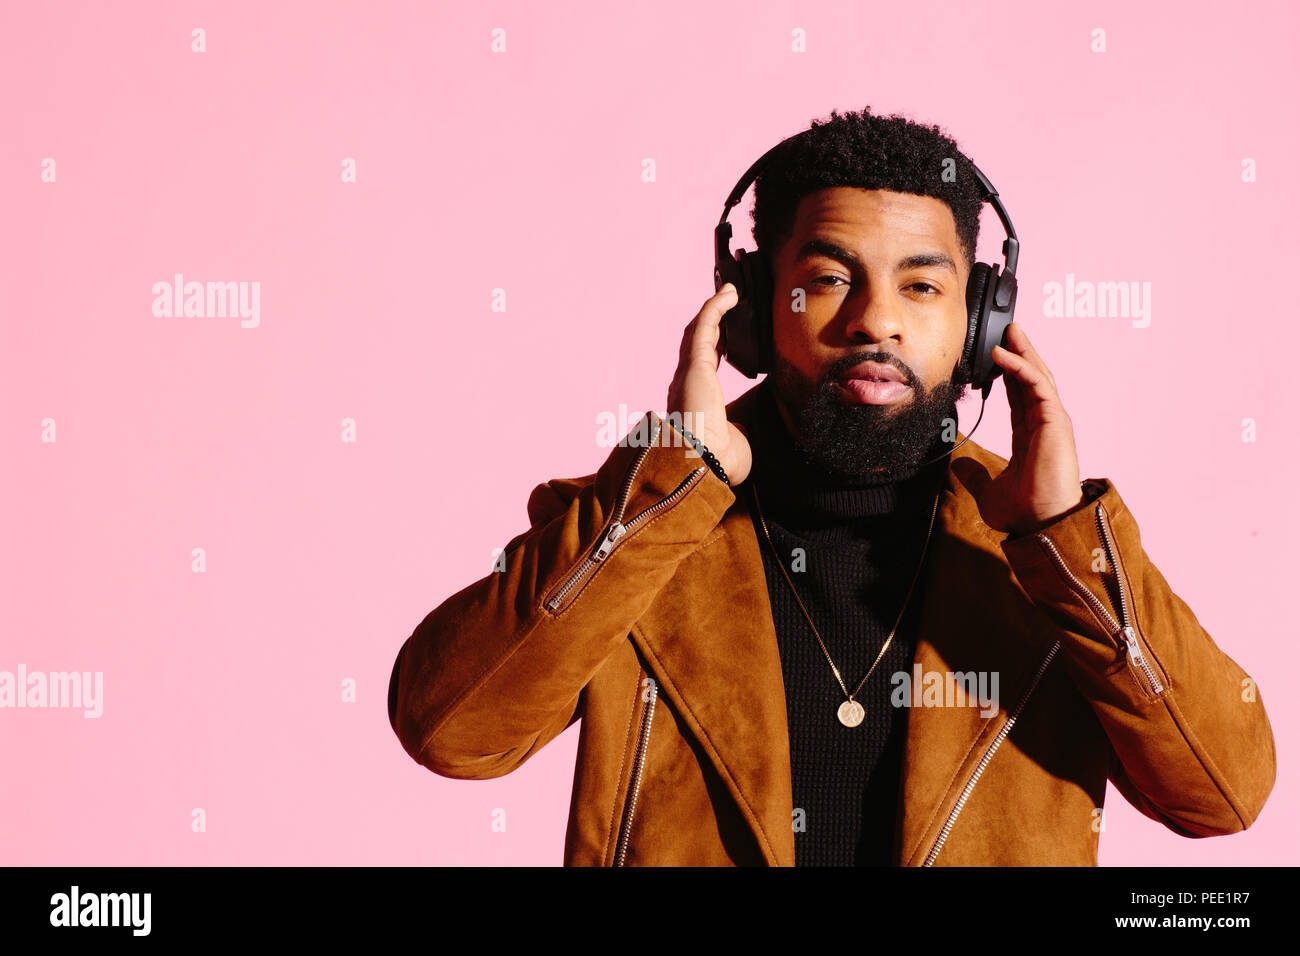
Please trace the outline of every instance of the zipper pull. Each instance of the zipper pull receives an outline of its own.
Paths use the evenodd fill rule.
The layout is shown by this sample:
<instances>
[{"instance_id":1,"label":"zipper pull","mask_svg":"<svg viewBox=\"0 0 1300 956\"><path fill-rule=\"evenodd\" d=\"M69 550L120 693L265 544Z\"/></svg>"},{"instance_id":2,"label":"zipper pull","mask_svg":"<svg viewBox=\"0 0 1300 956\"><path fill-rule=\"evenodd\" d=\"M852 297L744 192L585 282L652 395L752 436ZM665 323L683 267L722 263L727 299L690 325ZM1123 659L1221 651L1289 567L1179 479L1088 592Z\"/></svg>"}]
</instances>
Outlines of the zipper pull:
<instances>
[{"instance_id":1,"label":"zipper pull","mask_svg":"<svg viewBox=\"0 0 1300 956\"><path fill-rule=\"evenodd\" d=\"M626 533L625 527L621 522L615 521L612 525L598 548L592 556L592 560L601 561L611 552L615 542Z\"/></svg>"},{"instance_id":2,"label":"zipper pull","mask_svg":"<svg viewBox=\"0 0 1300 956\"><path fill-rule=\"evenodd\" d=\"M1120 631L1128 648L1130 659L1149 679L1152 692L1159 695L1164 689L1154 671L1145 658L1138 643L1134 629L1126 624Z\"/></svg>"}]
</instances>

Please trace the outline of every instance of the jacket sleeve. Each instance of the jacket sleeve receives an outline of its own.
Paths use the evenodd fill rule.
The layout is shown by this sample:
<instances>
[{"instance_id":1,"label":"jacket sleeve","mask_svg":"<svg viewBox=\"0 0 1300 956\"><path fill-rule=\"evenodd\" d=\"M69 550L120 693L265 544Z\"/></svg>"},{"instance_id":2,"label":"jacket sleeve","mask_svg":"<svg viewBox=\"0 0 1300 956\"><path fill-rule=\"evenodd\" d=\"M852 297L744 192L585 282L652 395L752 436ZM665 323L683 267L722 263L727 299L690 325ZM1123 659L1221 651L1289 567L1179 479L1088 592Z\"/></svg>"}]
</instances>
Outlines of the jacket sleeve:
<instances>
[{"instance_id":1,"label":"jacket sleeve","mask_svg":"<svg viewBox=\"0 0 1300 956\"><path fill-rule=\"evenodd\" d=\"M1217 647L1186 604L1173 591L1143 550L1137 525L1109 479L1091 479L1084 483L1086 502L1033 533L1005 539L1001 548L1030 599L1058 626L1062 651L1076 686L1089 701L1115 751L1109 776L1123 796L1144 814L1183 836L1201 837L1238 832L1254 823L1275 783L1276 759L1273 734L1255 681Z\"/></svg>"},{"instance_id":2,"label":"jacket sleeve","mask_svg":"<svg viewBox=\"0 0 1300 956\"><path fill-rule=\"evenodd\" d=\"M388 719L410 757L441 776L486 779L509 773L581 716L584 687L674 573L678 564L704 541L736 498L729 486L714 475L669 421L649 410L592 476L548 481L534 489L527 504L531 527L505 545L501 566L453 595L428 614L399 649L390 680Z\"/></svg>"}]
</instances>

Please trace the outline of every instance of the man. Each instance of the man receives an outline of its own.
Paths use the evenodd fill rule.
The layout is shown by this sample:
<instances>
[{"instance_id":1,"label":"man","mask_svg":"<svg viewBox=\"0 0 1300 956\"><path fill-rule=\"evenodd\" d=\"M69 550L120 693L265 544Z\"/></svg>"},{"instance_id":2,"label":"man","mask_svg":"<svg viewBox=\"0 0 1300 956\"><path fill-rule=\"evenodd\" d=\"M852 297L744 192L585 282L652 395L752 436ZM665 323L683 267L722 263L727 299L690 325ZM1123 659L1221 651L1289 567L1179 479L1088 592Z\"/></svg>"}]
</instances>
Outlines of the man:
<instances>
[{"instance_id":1,"label":"man","mask_svg":"<svg viewBox=\"0 0 1300 956\"><path fill-rule=\"evenodd\" d=\"M755 184L755 239L772 272L774 373L728 405L718 382L720 319L738 301L731 285L709 298L685 331L665 417L649 411L594 475L539 484L527 502L531 527L506 545L502 567L451 597L422 621L398 653L390 688L390 722L408 754L442 776L483 779L508 773L579 718L583 719L564 858L568 865L1095 865L1107 779L1142 812L1187 837L1234 833L1253 824L1275 781L1273 734L1254 683L1213 641L1144 555L1136 522L1108 479L1080 480L1072 426L1048 367L1015 321L994 356L1006 384L1014 431L1010 462L967 440L952 446L967 324L965 288L974 260L979 204L968 176L955 186L938 175L945 157L970 163L938 129L862 111L820 123Z\"/></svg>"}]
</instances>

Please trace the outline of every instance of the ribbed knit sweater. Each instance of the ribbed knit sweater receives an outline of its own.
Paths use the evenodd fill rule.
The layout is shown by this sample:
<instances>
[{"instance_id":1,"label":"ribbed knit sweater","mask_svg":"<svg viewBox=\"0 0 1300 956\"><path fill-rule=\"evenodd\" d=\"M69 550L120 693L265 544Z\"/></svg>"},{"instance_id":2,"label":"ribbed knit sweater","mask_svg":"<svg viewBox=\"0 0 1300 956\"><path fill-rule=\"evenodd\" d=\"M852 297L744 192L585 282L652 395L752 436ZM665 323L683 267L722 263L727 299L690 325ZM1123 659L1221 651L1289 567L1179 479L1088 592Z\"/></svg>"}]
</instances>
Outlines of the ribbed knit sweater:
<instances>
[{"instance_id":1,"label":"ribbed knit sweater","mask_svg":"<svg viewBox=\"0 0 1300 956\"><path fill-rule=\"evenodd\" d=\"M807 460L784 426L766 385L760 388L758 429L749 437L754 453L752 480L773 545L850 692L863 680L895 623L920 560L936 492L946 472L946 458L924 467L913 477L893 483L835 481ZM862 724L849 729L838 720L837 711L845 696L755 517L784 677L791 754L796 866L889 865L892 861L908 710L891 706L892 675L911 670L925 577L923 569L890 646L855 699L866 709Z\"/></svg>"}]
</instances>

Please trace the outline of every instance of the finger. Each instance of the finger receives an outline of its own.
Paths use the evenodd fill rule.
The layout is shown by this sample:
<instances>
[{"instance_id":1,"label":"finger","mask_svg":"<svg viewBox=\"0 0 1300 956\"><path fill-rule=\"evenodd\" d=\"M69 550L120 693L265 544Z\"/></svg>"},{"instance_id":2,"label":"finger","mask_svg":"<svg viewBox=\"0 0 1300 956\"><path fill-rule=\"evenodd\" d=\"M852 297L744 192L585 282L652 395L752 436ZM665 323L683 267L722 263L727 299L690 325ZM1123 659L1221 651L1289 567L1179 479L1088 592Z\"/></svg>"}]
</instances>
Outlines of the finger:
<instances>
[{"instance_id":1,"label":"finger","mask_svg":"<svg viewBox=\"0 0 1300 956\"><path fill-rule=\"evenodd\" d=\"M738 295L733 284L729 282L723 285L716 293L705 301L695 319L703 324L718 324L725 313L735 306L738 300Z\"/></svg>"},{"instance_id":2,"label":"finger","mask_svg":"<svg viewBox=\"0 0 1300 956\"><path fill-rule=\"evenodd\" d=\"M994 346L993 357L1004 370L1024 386L1024 398L1030 401L1036 400L1041 403L1052 405L1057 403L1056 390L1048 375L1026 358L999 346Z\"/></svg>"},{"instance_id":3,"label":"finger","mask_svg":"<svg viewBox=\"0 0 1300 956\"><path fill-rule=\"evenodd\" d=\"M1025 388L1011 371L1005 371L1003 376L1005 390L1007 398L1013 435L1013 442L1022 432L1025 419L1026 407L1024 392Z\"/></svg>"},{"instance_id":4,"label":"finger","mask_svg":"<svg viewBox=\"0 0 1300 956\"><path fill-rule=\"evenodd\" d=\"M1008 349L1004 346L997 346L994 353L999 356L1008 356L1019 361L1036 373L1041 379L1049 394L1044 394L1043 398L1055 397L1059 402L1061 396L1057 394L1056 379L1052 377L1052 372L1039 363L1034 362L1032 355L1026 355ZM1020 368L1013 363L1000 363L1005 369ZM1027 386L1031 382L1022 376L1017 376L1017 381L1025 381Z\"/></svg>"},{"instance_id":5,"label":"finger","mask_svg":"<svg viewBox=\"0 0 1300 956\"><path fill-rule=\"evenodd\" d=\"M1023 387L1018 379L1009 370L1005 370L1004 383L1013 426L1017 424L1022 420L1024 412L1024 402Z\"/></svg>"},{"instance_id":6,"label":"finger","mask_svg":"<svg viewBox=\"0 0 1300 956\"><path fill-rule=\"evenodd\" d=\"M725 283L722 288L705 302L700 311L687 328L690 333L687 357L688 362L696 361L709 363L716 368L720 359L716 351L720 338L720 325L723 315L733 307L739 299L734 286L730 283Z\"/></svg>"},{"instance_id":7,"label":"finger","mask_svg":"<svg viewBox=\"0 0 1300 956\"><path fill-rule=\"evenodd\" d=\"M1007 335L1008 343L1016 353L1027 359L1046 375L1049 381L1055 386L1055 379L1047 365L1030 341L1025 329L1021 323L1013 321L1007 327Z\"/></svg>"},{"instance_id":8,"label":"finger","mask_svg":"<svg viewBox=\"0 0 1300 956\"><path fill-rule=\"evenodd\" d=\"M679 348L679 352L678 371L682 370L689 362L692 344L694 340L697 326L698 314L685 326Z\"/></svg>"}]
</instances>

